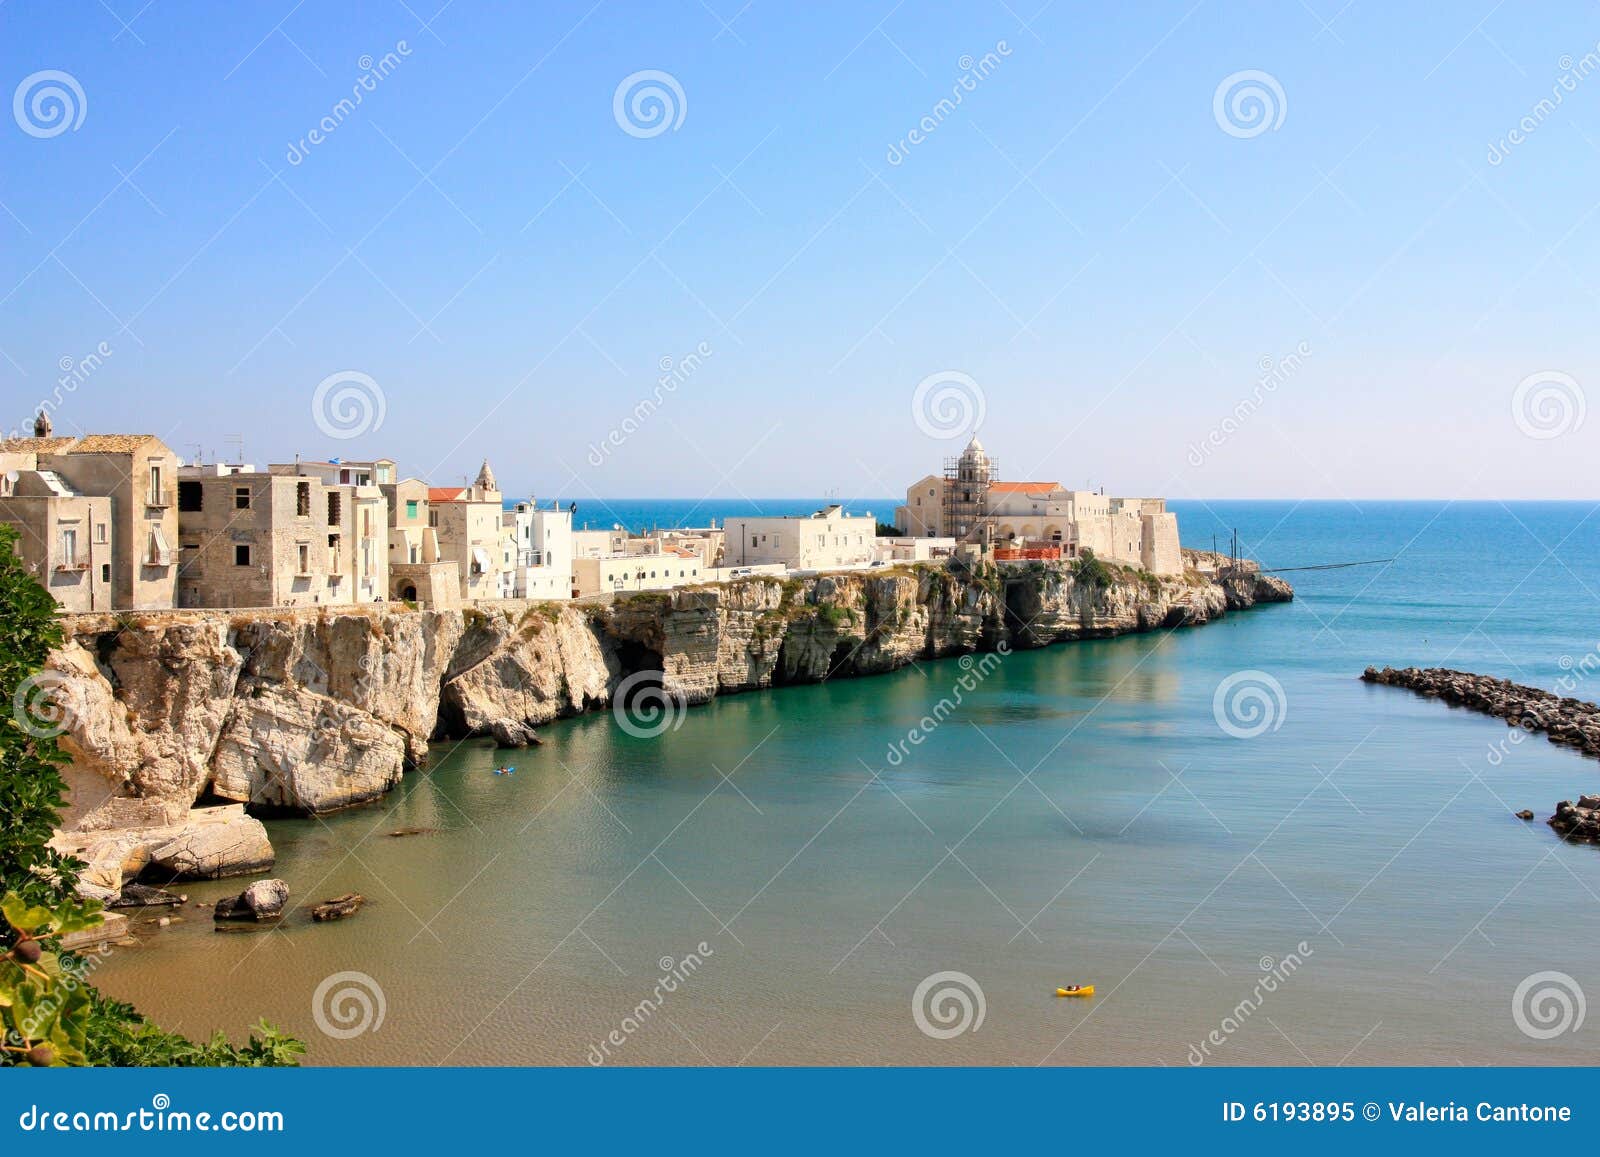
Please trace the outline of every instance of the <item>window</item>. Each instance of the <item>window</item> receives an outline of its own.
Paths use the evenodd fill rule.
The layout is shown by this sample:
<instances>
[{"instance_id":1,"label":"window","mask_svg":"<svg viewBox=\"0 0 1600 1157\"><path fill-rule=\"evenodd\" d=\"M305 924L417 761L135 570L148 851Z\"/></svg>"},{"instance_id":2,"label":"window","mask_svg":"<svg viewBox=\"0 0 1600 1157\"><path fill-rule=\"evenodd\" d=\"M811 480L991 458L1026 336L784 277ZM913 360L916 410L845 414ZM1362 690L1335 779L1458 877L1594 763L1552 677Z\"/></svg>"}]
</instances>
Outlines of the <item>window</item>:
<instances>
[{"instance_id":1,"label":"window","mask_svg":"<svg viewBox=\"0 0 1600 1157\"><path fill-rule=\"evenodd\" d=\"M170 547L166 540L161 526L157 525L151 527L148 551L147 565L158 567L165 567L171 565L172 560Z\"/></svg>"},{"instance_id":2,"label":"window","mask_svg":"<svg viewBox=\"0 0 1600 1157\"><path fill-rule=\"evenodd\" d=\"M76 569L77 563L77 529L62 528L61 533L61 567L68 569Z\"/></svg>"},{"instance_id":3,"label":"window","mask_svg":"<svg viewBox=\"0 0 1600 1157\"><path fill-rule=\"evenodd\" d=\"M751 546L756 547L759 545L757 537L754 535L752 535L751 540Z\"/></svg>"},{"instance_id":4,"label":"window","mask_svg":"<svg viewBox=\"0 0 1600 1157\"><path fill-rule=\"evenodd\" d=\"M200 512L203 508L203 485L197 480L180 480L178 484L178 507L180 512Z\"/></svg>"},{"instance_id":5,"label":"window","mask_svg":"<svg viewBox=\"0 0 1600 1157\"><path fill-rule=\"evenodd\" d=\"M235 509L240 510L250 509L251 505L251 491L249 487L236 487L234 493L234 505Z\"/></svg>"},{"instance_id":6,"label":"window","mask_svg":"<svg viewBox=\"0 0 1600 1157\"><path fill-rule=\"evenodd\" d=\"M311 490L309 481L302 481L297 483L296 492L296 513L298 517L309 517L311 505Z\"/></svg>"},{"instance_id":7,"label":"window","mask_svg":"<svg viewBox=\"0 0 1600 1157\"><path fill-rule=\"evenodd\" d=\"M234 547L234 564L237 566L247 566L251 565L251 547L247 544L236 544Z\"/></svg>"},{"instance_id":8,"label":"window","mask_svg":"<svg viewBox=\"0 0 1600 1157\"><path fill-rule=\"evenodd\" d=\"M95 523L94 542L101 544L105 544L108 540L107 535L108 531L107 524L103 523Z\"/></svg>"},{"instance_id":9,"label":"window","mask_svg":"<svg viewBox=\"0 0 1600 1157\"><path fill-rule=\"evenodd\" d=\"M111 580L111 567L109 563L101 565L101 581L108 584Z\"/></svg>"},{"instance_id":10,"label":"window","mask_svg":"<svg viewBox=\"0 0 1600 1157\"><path fill-rule=\"evenodd\" d=\"M419 504L418 500L407 500L406 505L406 516L408 520L413 520L417 519L419 510Z\"/></svg>"},{"instance_id":11,"label":"window","mask_svg":"<svg viewBox=\"0 0 1600 1157\"><path fill-rule=\"evenodd\" d=\"M149 500L150 505L163 505L164 499L162 481L162 468L158 465L150 467L149 481L150 485Z\"/></svg>"},{"instance_id":12,"label":"window","mask_svg":"<svg viewBox=\"0 0 1600 1157\"><path fill-rule=\"evenodd\" d=\"M309 544L297 544L298 564L298 573L304 575L310 573Z\"/></svg>"},{"instance_id":13,"label":"window","mask_svg":"<svg viewBox=\"0 0 1600 1157\"><path fill-rule=\"evenodd\" d=\"M340 554L341 550L341 536L337 534L328 535L327 542L329 557L329 569L338 572L341 568Z\"/></svg>"},{"instance_id":14,"label":"window","mask_svg":"<svg viewBox=\"0 0 1600 1157\"><path fill-rule=\"evenodd\" d=\"M342 518L342 494L337 491L330 491L327 496L327 525L332 526L337 526L341 524Z\"/></svg>"},{"instance_id":15,"label":"window","mask_svg":"<svg viewBox=\"0 0 1600 1157\"><path fill-rule=\"evenodd\" d=\"M437 528L439 525L439 514L438 510L430 508L428 515L428 525L432 528Z\"/></svg>"}]
</instances>

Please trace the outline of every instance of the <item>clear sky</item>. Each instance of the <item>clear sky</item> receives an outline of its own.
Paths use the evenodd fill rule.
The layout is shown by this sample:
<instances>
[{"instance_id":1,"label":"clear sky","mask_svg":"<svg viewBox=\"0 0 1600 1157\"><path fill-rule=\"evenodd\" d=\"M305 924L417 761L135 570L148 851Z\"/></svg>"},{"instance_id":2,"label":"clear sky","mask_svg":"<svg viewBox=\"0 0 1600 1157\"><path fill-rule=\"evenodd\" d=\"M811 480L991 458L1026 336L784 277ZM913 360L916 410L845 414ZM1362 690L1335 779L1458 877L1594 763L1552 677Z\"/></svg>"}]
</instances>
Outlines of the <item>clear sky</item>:
<instances>
[{"instance_id":1,"label":"clear sky","mask_svg":"<svg viewBox=\"0 0 1600 1157\"><path fill-rule=\"evenodd\" d=\"M56 430L156 432L181 452L275 461L302 456L396 457L402 472L452 484L490 457L507 492L544 496L887 496L960 450L969 422L929 399L982 397L982 439L1007 476L1178 497L1593 497L1600 380L1595 340L1600 271L1600 11L1594 4L1305 0L1299 3L767 2L517 4L384 0L351 3L11 0L0 8L0 58L12 115L0 121L0 370L8 429L57 392L63 364L93 367L57 399ZM672 111L617 89L647 69ZM382 418L337 403L347 390L381 398ZM662 360L691 368L660 388Z\"/></svg>"}]
</instances>

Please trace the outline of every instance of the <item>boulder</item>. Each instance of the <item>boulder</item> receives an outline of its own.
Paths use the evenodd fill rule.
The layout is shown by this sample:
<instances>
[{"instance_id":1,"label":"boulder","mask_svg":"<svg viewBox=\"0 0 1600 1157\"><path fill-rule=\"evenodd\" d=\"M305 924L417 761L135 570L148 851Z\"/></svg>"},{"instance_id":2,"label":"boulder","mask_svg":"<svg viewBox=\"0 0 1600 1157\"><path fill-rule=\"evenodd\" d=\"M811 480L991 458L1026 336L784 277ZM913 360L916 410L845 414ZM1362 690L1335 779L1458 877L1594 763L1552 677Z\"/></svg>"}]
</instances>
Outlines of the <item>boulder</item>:
<instances>
[{"instance_id":1,"label":"boulder","mask_svg":"<svg viewBox=\"0 0 1600 1157\"><path fill-rule=\"evenodd\" d=\"M540 745L541 741L533 727L519 720L510 720L496 719L490 725L490 732L500 747L521 748Z\"/></svg>"},{"instance_id":2,"label":"boulder","mask_svg":"<svg viewBox=\"0 0 1600 1157\"><path fill-rule=\"evenodd\" d=\"M356 913L364 903L364 896L358 893L348 893L319 903L312 910L313 919L318 922L325 922L343 919Z\"/></svg>"},{"instance_id":3,"label":"boulder","mask_svg":"<svg viewBox=\"0 0 1600 1157\"><path fill-rule=\"evenodd\" d=\"M402 737L367 713L311 691L244 679L215 754L213 791L225 798L310 814L319 814L376 799L400 781L404 769L406 745Z\"/></svg>"},{"instance_id":4,"label":"boulder","mask_svg":"<svg viewBox=\"0 0 1600 1157\"><path fill-rule=\"evenodd\" d=\"M281 915L289 897L287 885L280 879L269 879L254 882L237 896L219 901L213 911L213 921L242 920L253 920L258 921L274 919Z\"/></svg>"},{"instance_id":5,"label":"boulder","mask_svg":"<svg viewBox=\"0 0 1600 1157\"><path fill-rule=\"evenodd\" d=\"M49 846L84 863L76 886L79 895L115 905L123 895L125 883L150 870L161 884L181 876L207 878L256 872L272 865L273 852L264 827L236 804L182 811L176 822L121 828L64 831L54 834Z\"/></svg>"},{"instance_id":6,"label":"boulder","mask_svg":"<svg viewBox=\"0 0 1600 1157\"><path fill-rule=\"evenodd\" d=\"M216 878L253 873L272 866L275 856L265 829L259 820L244 814L241 806L196 810L192 815L208 812L226 814L207 816L187 824L176 837L149 852L149 869L171 879L186 878Z\"/></svg>"}]
</instances>

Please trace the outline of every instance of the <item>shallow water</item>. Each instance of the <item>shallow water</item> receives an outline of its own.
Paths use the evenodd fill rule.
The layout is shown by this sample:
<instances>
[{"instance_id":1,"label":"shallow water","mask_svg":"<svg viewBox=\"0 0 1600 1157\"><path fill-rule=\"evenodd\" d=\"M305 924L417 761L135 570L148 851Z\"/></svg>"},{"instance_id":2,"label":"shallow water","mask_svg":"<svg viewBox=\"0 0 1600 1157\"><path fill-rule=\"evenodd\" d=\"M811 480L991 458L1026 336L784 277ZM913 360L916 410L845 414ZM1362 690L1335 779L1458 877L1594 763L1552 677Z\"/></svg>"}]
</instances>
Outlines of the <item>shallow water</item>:
<instances>
[{"instance_id":1,"label":"shallow water","mask_svg":"<svg viewBox=\"0 0 1600 1157\"><path fill-rule=\"evenodd\" d=\"M1554 688L1600 640L1600 551L1595 504L1216 504L1179 504L1190 546L1238 525L1248 552L1277 567L1399 555L1392 566L1294 573L1298 599L1200 628L1012 654L985 677L956 660L924 664L887 676L724 698L685 713L658 739L631 737L606 714L549 726L540 749L506 753L480 741L437 745L435 762L378 805L319 820L271 822L281 875L299 901L361 890L370 902L354 920L319 927L297 918L275 932L216 935L203 912L108 957L97 982L171 1027L198 1034L265 1016L306 1039L313 1064L584 1064L613 1029L612 1063L1186 1064L1205 1040L1214 1063L1594 1063L1600 1040L1594 1025L1540 1040L1519 1029L1512 994L1529 974L1553 969L1600 994L1600 850L1561 844L1544 824L1513 819L1600 785L1596 763L1535 738L1514 745L1504 724L1356 678L1367 664L1451 664ZM945 970L965 973L982 993L982 1025L943 1040L919 1030L912 1003L919 981ZM382 992L382 1025L342 1039L319 1029L312 1002L320 982L356 970ZM1217 686L1240 670L1265 690L1269 724L1254 738L1230 736L1213 713ZM962 704L901 761L887 753L965 677ZM624 1020L697 950L700 965L633 1028ZM1055 1000L1056 984L1094 981L1094 999ZM192 900L237 891L226 881L187 887ZM412 825L435 830L403 839L385 833Z\"/></svg>"}]
</instances>

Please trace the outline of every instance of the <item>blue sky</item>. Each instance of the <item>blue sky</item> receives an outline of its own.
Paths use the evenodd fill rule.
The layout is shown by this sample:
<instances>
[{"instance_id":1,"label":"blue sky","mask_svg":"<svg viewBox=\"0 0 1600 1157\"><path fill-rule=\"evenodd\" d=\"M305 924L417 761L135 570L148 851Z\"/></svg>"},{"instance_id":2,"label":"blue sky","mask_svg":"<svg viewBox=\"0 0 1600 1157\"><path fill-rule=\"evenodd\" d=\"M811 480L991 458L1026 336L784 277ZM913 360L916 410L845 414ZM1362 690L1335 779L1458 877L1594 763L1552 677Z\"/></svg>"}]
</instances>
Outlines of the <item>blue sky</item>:
<instances>
[{"instance_id":1,"label":"blue sky","mask_svg":"<svg viewBox=\"0 0 1600 1157\"><path fill-rule=\"evenodd\" d=\"M404 471L452 483L489 455L506 490L543 496L888 495L939 464L964 438L912 412L919 382L945 372L983 403L982 439L1010 476L1184 497L1591 497L1597 415L1578 416L1600 385L1593 337L1600 290L1600 74L1579 74L1600 57L1600 13L1590 4L1185 3L1096 5L699 2L507 5L415 0L335 4L10 1L0 11L5 92L45 69L67 73L81 90L82 122L64 130L27 106L0 124L0 365L9 428L56 389L61 365L111 350L56 409L58 431L149 430L179 449L273 461L301 455L395 456ZM319 382L347 370L366 375L384 400L381 426L331 438L312 408ZM644 69L670 74L683 94L675 129L626 131L613 112L619 83ZM1214 97L1227 76L1268 73L1271 127L1219 120ZM709 350L673 390L659 390L660 365ZM387 53L393 62L346 114L333 110ZM291 159L291 148L330 115L336 128ZM1295 362L1268 390L1260 367ZM938 110L967 75L960 105Z\"/></svg>"}]
</instances>

